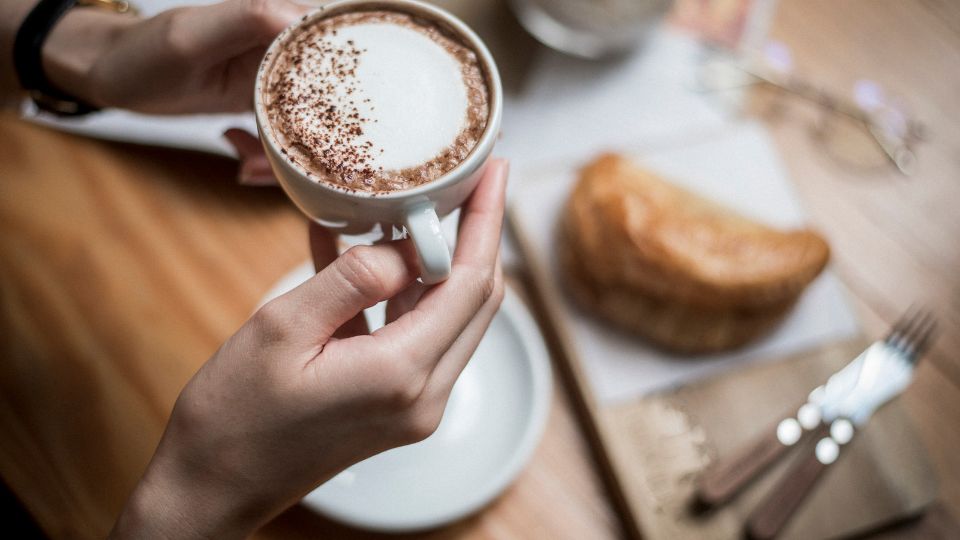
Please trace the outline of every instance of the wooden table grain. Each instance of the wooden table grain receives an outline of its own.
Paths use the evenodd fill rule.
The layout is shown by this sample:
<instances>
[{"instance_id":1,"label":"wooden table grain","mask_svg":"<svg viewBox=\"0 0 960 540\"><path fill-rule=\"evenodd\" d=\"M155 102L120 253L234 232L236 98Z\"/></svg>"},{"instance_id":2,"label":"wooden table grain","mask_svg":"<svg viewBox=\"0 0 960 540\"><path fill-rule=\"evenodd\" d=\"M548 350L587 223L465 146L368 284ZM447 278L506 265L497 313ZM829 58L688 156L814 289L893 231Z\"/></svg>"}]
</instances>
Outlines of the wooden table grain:
<instances>
[{"instance_id":1,"label":"wooden table grain","mask_svg":"<svg viewBox=\"0 0 960 540\"><path fill-rule=\"evenodd\" d=\"M888 94L899 98L926 127L927 141L918 146L916 174L906 178L888 166L873 170L853 169L831 156L810 132L816 112L795 106L767 122L814 224L827 234L832 248L832 264L850 290L868 335L880 336L909 305L920 302L935 311L940 321L941 335L903 397L939 474L941 501L950 515L960 515L960 377L960 235L960 68L960 4L949 0L914 2L855 0L834 3L828 0L781 0L770 35L791 47L796 73L837 95L849 95L858 78L880 82Z\"/></svg>"},{"instance_id":2,"label":"wooden table grain","mask_svg":"<svg viewBox=\"0 0 960 540\"><path fill-rule=\"evenodd\" d=\"M308 255L304 220L278 190L236 187L233 162L205 155L88 140L31 126L7 114L0 116L0 475L46 532L54 538L95 538L104 536L151 455L179 389L217 346L245 320L266 288ZM814 113L800 106L766 119L815 224L826 233L834 249L834 266L850 287L867 331L876 336L911 302L922 301L937 310L944 332L904 399L941 478L941 502L936 523L953 523L943 515L960 515L960 366L955 351L960 350L960 98L960 6L950 0L903 2L896 0L781 0L771 34L791 46L798 72L834 91L844 94L857 78L873 78L904 98L928 128L930 140L919 148L918 174L908 180L887 169L855 172L827 158L807 127ZM545 436L528 467L508 491L481 514L417 538L604 538L620 536L621 530L562 382L558 384ZM261 530L261 538L370 537L295 507ZM490 24L511 25L501 8Z\"/></svg>"}]
</instances>

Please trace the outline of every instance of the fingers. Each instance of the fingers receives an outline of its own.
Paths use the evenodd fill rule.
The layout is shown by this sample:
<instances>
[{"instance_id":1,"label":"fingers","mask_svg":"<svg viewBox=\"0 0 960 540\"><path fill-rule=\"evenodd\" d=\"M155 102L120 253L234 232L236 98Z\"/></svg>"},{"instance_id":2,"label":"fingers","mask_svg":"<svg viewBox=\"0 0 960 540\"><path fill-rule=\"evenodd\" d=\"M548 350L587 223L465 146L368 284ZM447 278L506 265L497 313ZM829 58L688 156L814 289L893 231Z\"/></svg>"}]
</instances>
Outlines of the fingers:
<instances>
[{"instance_id":1,"label":"fingers","mask_svg":"<svg viewBox=\"0 0 960 540\"><path fill-rule=\"evenodd\" d=\"M458 242L453 263L454 265L492 268L498 254L504 210L506 182L509 171L509 163L504 159L491 159L484 178L464 208L458 233Z\"/></svg>"},{"instance_id":2,"label":"fingers","mask_svg":"<svg viewBox=\"0 0 960 540\"><path fill-rule=\"evenodd\" d=\"M412 310L423 295L431 287L416 280L406 289L396 296L389 300L386 309L385 324L389 324L395 321L404 314Z\"/></svg>"},{"instance_id":3,"label":"fingers","mask_svg":"<svg viewBox=\"0 0 960 540\"><path fill-rule=\"evenodd\" d=\"M417 357L423 362L435 363L447 351L477 313L494 294L496 286L496 263L499 246L505 199L507 164L501 160L493 160L488 166L483 178L463 210L464 215L450 278L427 291L413 309L401 316L397 320L374 333L376 339Z\"/></svg>"},{"instance_id":4,"label":"fingers","mask_svg":"<svg viewBox=\"0 0 960 540\"><path fill-rule=\"evenodd\" d=\"M417 282L395 298L391 299L387 307L386 320L388 324L396 320L405 313L413 309L416 304L429 288L421 283ZM477 212L465 209L461 214L458 227L458 234L464 230L464 222L468 219L476 221ZM458 246L458 253L462 258L466 256L464 249ZM470 255L474 255L476 251L486 251L490 249L490 245L475 251ZM499 241L493 248L494 253L498 250ZM491 162L491 166L496 164L501 160L495 160Z\"/></svg>"},{"instance_id":5,"label":"fingers","mask_svg":"<svg viewBox=\"0 0 960 540\"><path fill-rule=\"evenodd\" d=\"M308 221L308 235L311 254L314 265L315 272L319 273L338 257L339 253L336 244L336 236L328 229L313 221Z\"/></svg>"},{"instance_id":6,"label":"fingers","mask_svg":"<svg viewBox=\"0 0 960 540\"><path fill-rule=\"evenodd\" d=\"M318 273L322 271L337 258L339 254L336 243L336 235L326 228L310 220L308 228L309 243L315 270ZM360 311L335 331L333 337L342 339L347 337L370 333L364 313Z\"/></svg>"},{"instance_id":7,"label":"fingers","mask_svg":"<svg viewBox=\"0 0 960 540\"><path fill-rule=\"evenodd\" d=\"M195 55L199 58L215 53L221 58L229 58L255 47L267 46L280 32L312 9L287 0L229 0L206 6L200 6L181 11L183 15L172 28L171 43L181 52Z\"/></svg>"},{"instance_id":8,"label":"fingers","mask_svg":"<svg viewBox=\"0 0 960 540\"><path fill-rule=\"evenodd\" d=\"M262 144L259 139L245 130L236 128L232 128L225 131L223 136L233 147L237 154L240 161L240 167L238 173L238 181L241 185L254 186L265 186L276 185L277 181L264 151Z\"/></svg>"},{"instance_id":9,"label":"fingers","mask_svg":"<svg viewBox=\"0 0 960 540\"><path fill-rule=\"evenodd\" d=\"M455 382L472 357L500 306L505 292L502 268L498 257L496 265L496 273L494 291L491 296L443 356L431 374L424 394L432 399L438 399L445 403Z\"/></svg>"},{"instance_id":10,"label":"fingers","mask_svg":"<svg viewBox=\"0 0 960 540\"><path fill-rule=\"evenodd\" d=\"M404 240L375 246L356 246L337 258L310 280L265 306L273 315L268 318L294 328L310 327L309 339L316 344L325 344L339 328L359 314L362 310L397 294L405 288L416 278L418 271L417 262Z\"/></svg>"}]
</instances>

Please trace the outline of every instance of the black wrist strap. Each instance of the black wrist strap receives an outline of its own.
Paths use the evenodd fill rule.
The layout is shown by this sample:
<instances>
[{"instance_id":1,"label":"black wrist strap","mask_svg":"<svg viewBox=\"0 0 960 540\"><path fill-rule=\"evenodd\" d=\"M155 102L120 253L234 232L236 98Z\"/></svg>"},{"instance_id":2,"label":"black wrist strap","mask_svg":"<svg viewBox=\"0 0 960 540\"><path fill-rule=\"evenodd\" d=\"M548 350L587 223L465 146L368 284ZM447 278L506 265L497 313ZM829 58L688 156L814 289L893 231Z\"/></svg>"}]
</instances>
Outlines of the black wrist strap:
<instances>
[{"instance_id":1,"label":"black wrist strap","mask_svg":"<svg viewBox=\"0 0 960 540\"><path fill-rule=\"evenodd\" d=\"M76 116L99 110L58 89L49 81L43 69L42 60L42 48L50 32L63 15L77 4L77 0L40 0L23 21L16 35L13 53L14 67L22 87L28 91L39 108L64 116Z\"/></svg>"}]
</instances>

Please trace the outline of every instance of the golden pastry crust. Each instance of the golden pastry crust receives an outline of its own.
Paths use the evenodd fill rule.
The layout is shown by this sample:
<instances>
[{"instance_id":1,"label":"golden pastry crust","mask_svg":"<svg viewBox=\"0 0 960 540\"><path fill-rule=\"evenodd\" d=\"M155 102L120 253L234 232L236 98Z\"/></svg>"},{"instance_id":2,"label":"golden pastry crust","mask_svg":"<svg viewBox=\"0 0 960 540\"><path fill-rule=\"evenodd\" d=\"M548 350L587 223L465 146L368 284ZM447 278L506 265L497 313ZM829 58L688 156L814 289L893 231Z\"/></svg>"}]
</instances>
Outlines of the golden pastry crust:
<instances>
[{"instance_id":1,"label":"golden pastry crust","mask_svg":"<svg viewBox=\"0 0 960 540\"><path fill-rule=\"evenodd\" d=\"M604 154L585 167L569 199L560 226L559 251L567 285L577 302L620 326L644 336L667 349L688 352L716 351L739 346L771 329L787 313L805 287L822 271L830 254L826 242L814 232L806 230L784 232L751 221L719 205L665 181L615 154Z\"/></svg>"}]
</instances>

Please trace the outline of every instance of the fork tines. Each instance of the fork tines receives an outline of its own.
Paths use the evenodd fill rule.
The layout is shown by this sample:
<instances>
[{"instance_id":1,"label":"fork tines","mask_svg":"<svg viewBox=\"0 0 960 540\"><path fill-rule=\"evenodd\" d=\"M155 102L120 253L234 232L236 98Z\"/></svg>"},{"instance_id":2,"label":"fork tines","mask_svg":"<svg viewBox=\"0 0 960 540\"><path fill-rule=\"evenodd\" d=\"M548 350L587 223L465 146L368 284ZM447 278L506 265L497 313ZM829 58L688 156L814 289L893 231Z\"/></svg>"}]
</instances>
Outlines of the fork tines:
<instances>
[{"instance_id":1,"label":"fork tines","mask_svg":"<svg viewBox=\"0 0 960 540\"><path fill-rule=\"evenodd\" d=\"M920 308L911 308L897 321L884 341L888 345L897 349L911 362L915 361L925 350L930 343L936 331L937 321L930 311Z\"/></svg>"}]
</instances>

